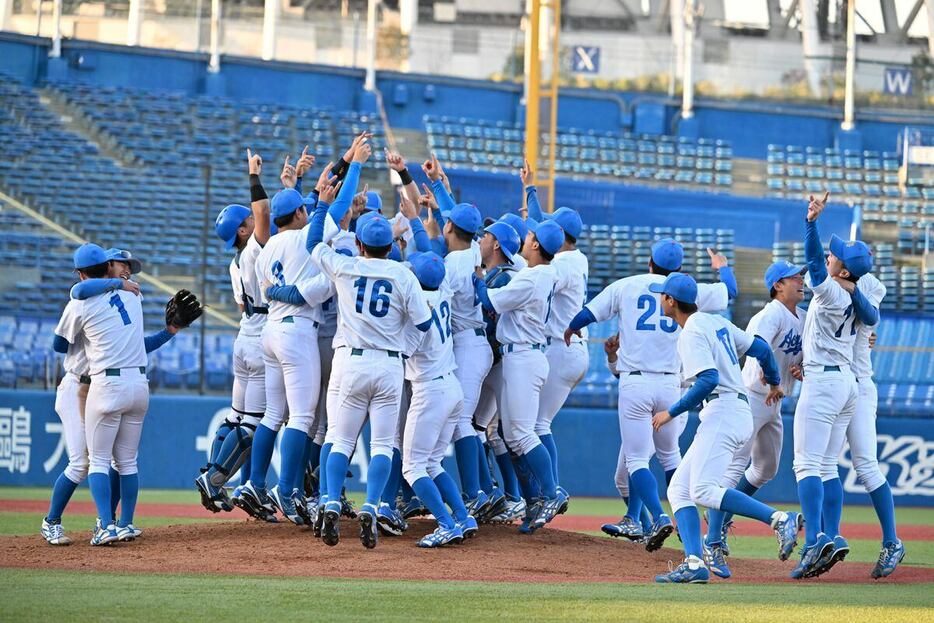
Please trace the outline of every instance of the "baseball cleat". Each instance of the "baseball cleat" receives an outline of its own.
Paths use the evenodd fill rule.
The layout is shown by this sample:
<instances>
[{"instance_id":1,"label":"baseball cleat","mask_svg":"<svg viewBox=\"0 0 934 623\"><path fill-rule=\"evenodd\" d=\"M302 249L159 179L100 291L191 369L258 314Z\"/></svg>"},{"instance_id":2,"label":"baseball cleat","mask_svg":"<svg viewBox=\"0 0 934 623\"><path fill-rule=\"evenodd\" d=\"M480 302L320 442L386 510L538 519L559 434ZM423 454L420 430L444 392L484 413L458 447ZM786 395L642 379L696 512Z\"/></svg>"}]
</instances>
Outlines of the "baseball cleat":
<instances>
[{"instance_id":1,"label":"baseball cleat","mask_svg":"<svg viewBox=\"0 0 934 623\"><path fill-rule=\"evenodd\" d=\"M466 498L464 499L465 505L469 514L475 517L482 516L490 509L491 503L490 497L483 491L479 490L474 498L470 499Z\"/></svg>"},{"instance_id":2,"label":"baseball cleat","mask_svg":"<svg viewBox=\"0 0 934 623\"><path fill-rule=\"evenodd\" d=\"M873 579L879 579L891 575L905 556L905 549L903 543L899 540L895 541L883 546L878 559L870 574Z\"/></svg>"},{"instance_id":3,"label":"baseball cleat","mask_svg":"<svg viewBox=\"0 0 934 623\"><path fill-rule=\"evenodd\" d=\"M458 525L453 526L455 527L447 528L439 526L435 530L418 541L418 546L422 548L433 548L442 546L453 543L455 544L460 543L464 540L464 536Z\"/></svg>"},{"instance_id":4,"label":"baseball cleat","mask_svg":"<svg viewBox=\"0 0 934 623\"><path fill-rule=\"evenodd\" d=\"M703 556L704 562L710 571L717 576L725 579L731 577L731 572L725 560L722 545L719 543L709 545L704 542L703 549Z\"/></svg>"},{"instance_id":5,"label":"baseball cleat","mask_svg":"<svg viewBox=\"0 0 934 623\"><path fill-rule=\"evenodd\" d=\"M526 514L521 525L519 531L529 535L546 524L544 512L545 501L540 498L532 499L531 505L527 506Z\"/></svg>"},{"instance_id":6,"label":"baseball cleat","mask_svg":"<svg viewBox=\"0 0 934 623\"><path fill-rule=\"evenodd\" d=\"M340 502L329 502L325 507L324 512L320 514L323 515L321 531L321 538L324 543L329 546L336 546L340 540L339 528L340 510Z\"/></svg>"},{"instance_id":7,"label":"baseball cleat","mask_svg":"<svg viewBox=\"0 0 934 623\"><path fill-rule=\"evenodd\" d=\"M294 524L299 525L303 525L304 521L298 512L296 504L291 495L284 495L277 484L269 492L269 496L275 506L284 517Z\"/></svg>"},{"instance_id":8,"label":"baseball cleat","mask_svg":"<svg viewBox=\"0 0 934 623\"><path fill-rule=\"evenodd\" d=\"M408 526L401 514L387 503L381 503L377 510L377 523L379 528L386 534L396 536L400 536L407 530Z\"/></svg>"},{"instance_id":9,"label":"baseball cleat","mask_svg":"<svg viewBox=\"0 0 934 623\"><path fill-rule=\"evenodd\" d=\"M308 502L305 497L302 490L294 488L291 495L291 500L302 523L300 525L310 526L313 522L312 515L309 511Z\"/></svg>"},{"instance_id":10,"label":"baseball cleat","mask_svg":"<svg viewBox=\"0 0 934 623\"><path fill-rule=\"evenodd\" d=\"M249 481L240 487L240 492L239 499L242 505L238 505L252 516L265 521L273 523L277 522L275 515L275 508L264 488L255 486L252 481Z\"/></svg>"},{"instance_id":11,"label":"baseball cleat","mask_svg":"<svg viewBox=\"0 0 934 623\"><path fill-rule=\"evenodd\" d=\"M833 538L833 547L828 555L826 554L820 558L815 566L814 573L814 578L827 572L838 562L843 561L850 550L847 542L842 536L838 535Z\"/></svg>"},{"instance_id":12,"label":"baseball cleat","mask_svg":"<svg viewBox=\"0 0 934 623\"><path fill-rule=\"evenodd\" d=\"M505 510L508 500L506 495L500 488L494 488L493 492L489 495L490 499L490 503L488 509L484 512L482 517L475 516L478 522L483 523L491 521L493 517L497 516Z\"/></svg>"},{"instance_id":13,"label":"baseball cleat","mask_svg":"<svg viewBox=\"0 0 934 623\"><path fill-rule=\"evenodd\" d=\"M354 508L353 504L346 496L345 489L342 493L340 503L341 501L341 516L346 517L350 519L357 519L357 513Z\"/></svg>"},{"instance_id":14,"label":"baseball cleat","mask_svg":"<svg viewBox=\"0 0 934 623\"><path fill-rule=\"evenodd\" d=\"M566 499L560 493L554 498L543 500L542 513L541 513L538 520L541 527L550 522L558 515L561 507L566 503Z\"/></svg>"},{"instance_id":15,"label":"baseball cleat","mask_svg":"<svg viewBox=\"0 0 934 623\"><path fill-rule=\"evenodd\" d=\"M719 542L724 556L730 556L730 551L728 541L729 532L733 529L734 523L731 518L723 523L720 535L720 540ZM703 513L704 522L708 525L708 533L709 531L709 519L708 512L706 509Z\"/></svg>"},{"instance_id":16,"label":"baseball cleat","mask_svg":"<svg viewBox=\"0 0 934 623\"><path fill-rule=\"evenodd\" d=\"M525 514L526 508L526 502L523 498L512 499L507 494L506 503L502 512L489 518L489 522L494 523L500 523L509 524L522 519Z\"/></svg>"},{"instance_id":17,"label":"baseball cleat","mask_svg":"<svg viewBox=\"0 0 934 623\"><path fill-rule=\"evenodd\" d=\"M134 530L131 525L123 526L124 527L118 526L117 529L117 533L118 541L123 542L131 542L135 540L136 534Z\"/></svg>"},{"instance_id":18,"label":"baseball cleat","mask_svg":"<svg viewBox=\"0 0 934 623\"><path fill-rule=\"evenodd\" d=\"M323 500L325 499L323 495L322 498L319 498L315 516L315 521L313 525L313 536L316 538L321 538L322 534L324 516L326 504Z\"/></svg>"},{"instance_id":19,"label":"baseball cleat","mask_svg":"<svg viewBox=\"0 0 934 623\"><path fill-rule=\"evenodd\" d=\"M99 519L97 518L95 528L90 543L93 546L107 545L118 540L118 536L116 526L113 524L104 527Z\"/></svg>"},{"instance_id":20,"label":"baseball cleat","mask_svg":"<svg viewBox=\"0 0 934 623\"><path fill-rule=\"evenodd\" d=\"M358 514L358 518L360 525L360 539L365 548L370 549L375 548L378 542L377 516L377 509L371 504L364 504L361 508Z\"/></svg>"},{"instance_id":21,"label":"baseball cleat","mask_svg":"<svg viewBox=\"0 0 934 623\"><path fill-rule=\"evenodd\" d=\"M142 530L136 527L132 524L127 524L123 529L129 530L132 534L134 538L140 538L143 532ZM119 527L118 530L119 532Z\"/></svg>"},{"instance_id":22,"label":"baseball cleat","mask_svg":"<svg viewBox=\"0 0 934 623\"><path fill-rule=\"evenodd\" d=\"M786 561L791 556L797 544L797 536L803 525L803 515L795 512L775 514L780 516L773 520L772 527L775 532L779 546L779 560Z\"/></svg>"},{"instance_id":23,"label":"baseball cleat","mask_svg":"<svg viewBox=\"0 0 934 623\"><path fill-rule=\"evenodd\" d=\"M820 559L831 552L834 546L833 541L825 533L819 533L816 542L810 546L806 546L802 551L800 560L797 566L791 572L790 577L794 579L800 579L814 577L816 570L816 565Z\"/></svg>"},{"instance_id":24,"label":"baseball cleat","mask_svg":"<svg viewBox=\"0 0 934 623\"><path fill-rule=\"evenodd\" d=\"M211 484L207 471L198 476L194 481L200 495L202 506L207 510L214 513L222 511L229 512L233 510L234 506L228 495L226 490L222 487L216 487Z\"/></svg>"},{"instance_id":25,"label":"baseball cleat","mask_svg":"<svg viewBox=\"0 0 934 623\"><path fill-rule=\"evenodd\" d=\"M414 517L424 516L428 511L421 503L417 496L413 496L404 506L401 511L403 518L407 520Z\"/></svg>"},{"instance_id":26,"label":"baseball cleat","mask_svg":"<svg viewBox=\"0 0 934 623\"><path fill-rule=\"evenodd\" d=\"M643 529L640 522L626 515L619 522L604 524L601 528L602 531L610 536L617 537L623 537L632 541L638 541L642 539L644 535Z\"/></svg>"},{"instance_id":27,"label":"baseball cleat","mask_svg":"<svg viewBox=\"0 0 934 623\"><path fill-rule=\"evenodd\" d=\"M570 496L568 492L562 487L558 485L557 492L558 496L562 501L560 506L557 511L557 515L565 514L569 508Z\"/></svg>"},{"instance_id":28,"label":"baseball cleat","mask_svg":"<svg viewBox=\"0 0 934 623\"><path fill-rule=\"evenodd\" d=\"M461 531L464 539L471 538L476 535L479 529L477 520L472 516L468 514L464 520L456 523L457 528Z\"/></svg>"},{"instance_id":29,"label":"baseball cleat","mask_svg":"<svg viewBox=\"0 0 934 623\"><path fill-rule=\"evenodd\" d=\"M654 523L651 531L647 536L645 544L646 551L651 552L658 550L663 546L665 540L673 533L674 529L671 520L667 515L663 513L659 517Z\"/></svg>"},{"instance_id":30,"label":"baseball cleat","mask_svg":"<svg viewBox=\"0 0 934 623\"><path fill-rule=\"evenodd\" d=\"M60 519L51 521L44 517L42 524L40 533L50 545L66 546L71 544L72 540L65 534Z\"/></svg>"},{"instance_id":31,"label":"baseball cleat","mask_svg":"<svg viewBox=\"0 0 934 623\"><path fill-rule=\"evenodd\" d=\"M656 583L707 583L711 574L704 564L703 561L695 556L690 556L676 568L672 568L672 564L669 561L669 573L658 575L654 578Z\"/></svg>"}]
</instances>

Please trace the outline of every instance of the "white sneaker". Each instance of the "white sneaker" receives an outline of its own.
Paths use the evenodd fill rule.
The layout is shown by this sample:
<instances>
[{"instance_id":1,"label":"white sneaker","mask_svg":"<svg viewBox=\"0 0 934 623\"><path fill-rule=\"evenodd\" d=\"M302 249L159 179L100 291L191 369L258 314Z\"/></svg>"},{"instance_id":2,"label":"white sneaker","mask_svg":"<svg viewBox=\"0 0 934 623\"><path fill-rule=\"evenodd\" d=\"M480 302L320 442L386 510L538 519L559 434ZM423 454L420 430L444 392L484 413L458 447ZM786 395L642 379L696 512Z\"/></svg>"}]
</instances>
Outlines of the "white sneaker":
<instances>
[{"instance_id":1,"label":"white sneaker","mask_svg":"<svg viewBox=\"0 0 934 623\"><path fill-rule=\"evenodd\" d=\"M41 533L48 543L52 545L66 546L71 544L72 540L65 534L60 520L54 522L50 522L44 517L42 524Z\"/></svg>"},{"instance_id":2,"label":"white sneaker","mask_svg":"<svg viewBox=\"0 0 934 623\"><path fill-rule=\"evenodd\" d=\"M121 527L118 526L116 530L117 534L117 537L120 542L130 542L134 540L137 536L136 531L132 524L128 524L127 526Z\"/></svg>"},{"instance_id":3,"label":"white sneaker","mask_svg":"<svg viewBox=\"0 0 934 623\"><path fill-rule=\"evenodd\" d=\"M94 532L90 541L91 546L107 545L118 540L117 528L114 523L104 527L101 523L100 519L97 518Z\"/></svg>"}]
</instances>

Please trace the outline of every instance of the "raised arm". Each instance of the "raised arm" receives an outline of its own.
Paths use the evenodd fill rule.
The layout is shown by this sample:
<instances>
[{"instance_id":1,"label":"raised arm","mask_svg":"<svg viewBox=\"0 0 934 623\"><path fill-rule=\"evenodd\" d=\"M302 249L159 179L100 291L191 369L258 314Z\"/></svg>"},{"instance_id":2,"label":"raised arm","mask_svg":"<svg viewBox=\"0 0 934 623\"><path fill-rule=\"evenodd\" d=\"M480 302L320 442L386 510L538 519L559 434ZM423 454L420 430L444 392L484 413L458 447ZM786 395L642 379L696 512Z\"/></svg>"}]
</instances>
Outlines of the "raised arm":
<instances>
[{"instance_id":1,"label":"raised arm","mask_svg":"<svg viewBox=\"0 0 934 623\"><path fill-rule=\"evenodd\" d=\"M520 169L520 177L523 185L525 197L525 206L519 210L522 217L540 222L544 219L543 214L537 194L537 190L534 184L534 173L528 160L524 159L524 164Z\"/></svg>"},{"instance_id":2,"label":"raised arm","mask_svg":"<svg viewBox=\"0 0 934 623\"><path fill-rule=\"evenodd\" d=\"M342 189L343 181L337 181L336 183L324 182L324 186L320 190L320 194L310 220L306 237L306 250L310 253L314 248L318 244L323 241L326 220L329 214L331 203L337 196ZM326 179L327 167L318 180Z\"/></svg>"},{"instance_id":3,"label":"raised arm","mask_svg":"<svg viewBox=\"0 0 934 623\"><path fill-rule=\"evenodd\" d=\"M455 200L446 187L442 178L442 173L441 166L435 154L431 153L431 158L423 163L422 168L431 183L432 192L435 198L438 208L434 216L442 230L446 222L442 215L442 211L449 211L455 207Z\"/></svg>"},{"instance_id":4,"label":"raised arm","mask_svg":"<svg viewBox=\"0 0 934 623\"><path fill-rule=\"evenodd\" d=\"M258 153L254 154L247 148L251 201L251 209L254 219L254 236L259 244L263 246L267 243L271 234L270 219L270 207L268 197L262 185L260 177L262 168L262 158Z\"/></svg>"},{"instance_id":5,"label":"raised arm","mask_svg":"<svg viewBox=\"0 0 934 623\"><path fill-rule=\"evenodd\" d=\"M826 268L824 252L817 226L817 220L824 208L829 195L829 190L820 200L816 199L811 194L807 212L807 218L804 243L806 260L812 288L817 286L824 282L828 275Z\"/></svg>"},{"instance_id":6,"label":"raised arm","mask_svg":"<svg viewBox=\"0 0 934 623\"><path fill-rule=\"evenodd\" d=\"M335 201L328 209L328 213L335 223L341 223L346 213L350 208L358 185L362 166L371 155L372 149L369 143L361 142L356 149L351 163L349 167L341 189Z\"/></svg>"},{"instance_id":7,"label":"raised arm","mask_svg":"<svg viewBox=\"0 0 934 623\"><path fill-rule=\"evenodd\" d=\"M407 219L412 232L414 244L418 252L426 252L432 250L430 240L423 224L418 214L418 210L416 206L416 202L413 202L409 196L406 188L399 191L400 199L400 213Z\"/></svg>"},{"instance_id":8,"label":"raised arm","mask_svg":"<svg viewBox=\"0 0 934 623\"><path fill-rule=\"evenodd\" d=\"M302 193L303 177L307 171L315 164L315 156L309 153L309 146L306 144L298 161L295 166L295 174L296 176L294 188L300 193Z\"/></svg>"},{"instance_id":9,"label":"raised arm","mask_svg":"<svg viewBox=\"0 0 934 623\"><path fill-rule=\"evenodd\" d=\"M407 169L405 161L401 154L384 149L387 165L399 175L404 192L408 199L413 205L417 205L420 195L417 185Z\"/></svg>"},{"instance_id":10,"label":"raised arm","mask_svg":"<svg viewBox=\"0 0 934 623\"><path fill-rule=\"evenodd\" d=\"M710 259L712 269L717 271L721 282L726 286L729 300L737 297L738 293L738 285L732 269L728 264L727 257L708 247L706 250Z\"/></svg>"}]
</instances>

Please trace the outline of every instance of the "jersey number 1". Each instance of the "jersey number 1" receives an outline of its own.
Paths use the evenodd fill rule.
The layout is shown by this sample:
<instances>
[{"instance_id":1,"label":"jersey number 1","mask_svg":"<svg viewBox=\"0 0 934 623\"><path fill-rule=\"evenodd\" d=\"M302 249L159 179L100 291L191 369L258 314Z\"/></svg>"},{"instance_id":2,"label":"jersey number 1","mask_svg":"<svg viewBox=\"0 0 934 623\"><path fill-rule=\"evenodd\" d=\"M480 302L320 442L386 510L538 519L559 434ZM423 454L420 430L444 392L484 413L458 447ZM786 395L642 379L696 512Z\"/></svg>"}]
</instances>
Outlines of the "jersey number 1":
<instances>
[{"instance_id":1,"label":"jersey number 1","mask_svg":"<svg viewBox=\"0 0 934 623\"><path fill-rule=\"evenodd\" d=\"M370 315L379 318L385 317L388 313L390 308L390 302L389 295L393 290L391 282L381 279L377 279L373 284L370 294L370 299L368 307ZM361 277L352 283L357 289L356 305L355 308L357 313L363 313L364 303L366 296L366 291L368 280L366 277Z\"/></svg>"},{"instance_id":2,"label":"jersey number 1","mask_svg":"<svg viewBox=\"0 0 934 623\"><path fill-rule=\"evenodd\" d=\"M717 337L724 347L730 360L734 365L738 363L738 357L734 348L730 336L728 327L723 327L716 332Z\"/></svg>"},{"instance_id":3,"label":"jersey number 1","mask_svg":"<svg viewBox=\"0 0 934 623\"><path fill-rule=\"evenodd\" d=\"M845 309L843 321L835 332L835 337L839 339L842 335L846 322L852 318L854 310L852 304ZM851 323L851 328L850 335L855 335L857 329L855 325L855 318Z\"/></svg>"},{"instance_id":4,"label":"jersey number 1","mask_svg":"<svg viewBox=\"0 0 934 623\"><path fill-rule=\"evenodd\" d=\"M115 293L109 300L109 304L111 307L115 307L120 315L124 325L128 325L131 324L131 320L119 295Z\"/></svg>"}]
</instances>

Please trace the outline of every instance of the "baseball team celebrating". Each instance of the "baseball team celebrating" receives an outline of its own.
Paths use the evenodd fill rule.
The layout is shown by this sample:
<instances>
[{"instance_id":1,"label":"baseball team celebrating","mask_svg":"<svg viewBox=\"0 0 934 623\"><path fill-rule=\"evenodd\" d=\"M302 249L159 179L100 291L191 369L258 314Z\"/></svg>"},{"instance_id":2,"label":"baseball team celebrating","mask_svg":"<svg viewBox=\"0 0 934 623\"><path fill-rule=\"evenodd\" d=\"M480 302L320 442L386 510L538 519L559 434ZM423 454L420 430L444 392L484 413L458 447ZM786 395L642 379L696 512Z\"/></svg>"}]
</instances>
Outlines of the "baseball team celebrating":
<instances>
[{"instance_id":1,"label":"baseball team celebrating","mask_svg":"<svg viewBox=\"0 0 934 623\"><path fill-rule=\"evenodd\" d=\"M774 530L783 562L793 554L803 527L805 538L793 579L825 574L850 551L840 531L843 492L836 461L848 440L855 470L871 498L883 529L883 546L871 577L889 576L905 555L896 533L892 494L876 458L876 392L869 353L886 288L871 274L872 256L866 243L832 237L826 256L816 225L829 197L809 198L805 229L806 266L776 261L764 274L770 301L742 331L720 314L737 295L736 279L724 256L707 249L720 281L706 285L681 272L684 247L669 237L653 243L646 273L617 280L587 302L588 259L576 246L583 227L579 213L566 207L543 215L528 162L521 170L525 206L496 220L482 217L476 205L455 202L444 170L434 155L421 166L429 184L417 185L399 154L386 150L386 162L400 179L398 215L384 217L380 195L359 187L361 170L373 154L369 134L363 132L336 163L328 163L307 195L302 186L315 161L307 146L294 166L285 158L281 189L270 200L261 182L262 158L248 150L250 206L227 205L216 218L215 232L235 254L229 268L234 297L242 313L233 353L232 410L211 441L210 458L195 481L204 507L215 513L239 507L257 520L275 522L279 516L309 529L329 547L341 543L340 516L358 519L361 544L374 549L381 535L403 535L412 516L432 515L438 527L417 542L424 549L458 544L476 535L484 523L519 523L519 533L532 534L566 511L571 498L561 484L552 421L589 368L587 325L616 318L619 333L606 341L607 366L619 380L620 449L615 479L628 513L602 531L657 550L676 531L686 553L683 563L654 579L661 583L706 583L711 574L730 578L728 537L733 515L757 519ZM142 534L132 523L138 490L137 451L148 400L147 355L201 315L201 304L185 290L168 302L165 330L144 338L139 287L131 278L141 264L126 251L85 244L74 253L79 278L56 330L54 349L66 355L55 407L65 426L69 463L55 484L41 533L51 545L69 544L60 520L72 492L86 476L99 514L91 545L133 540ZM802 512L781 512L753 497L777 472L782 444L781 403L797 379L803 383L794 418L794 465ZM365 501L357 511L344 495L349 464L369 420ZM673 519L664 510L649 462L654 454L664 471ZM678 442L690 411L700 409L700 425L683 457ZM280 459L275 483L266 481L278 436ZM441 463L453 443L458 480ZM806 284L813 294L807 310L800 307ZM707 508L704 536L697 505ZM241 483L229 492L226 485L240 472Z\"/></svg>"}]
</instances>

